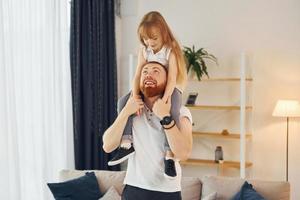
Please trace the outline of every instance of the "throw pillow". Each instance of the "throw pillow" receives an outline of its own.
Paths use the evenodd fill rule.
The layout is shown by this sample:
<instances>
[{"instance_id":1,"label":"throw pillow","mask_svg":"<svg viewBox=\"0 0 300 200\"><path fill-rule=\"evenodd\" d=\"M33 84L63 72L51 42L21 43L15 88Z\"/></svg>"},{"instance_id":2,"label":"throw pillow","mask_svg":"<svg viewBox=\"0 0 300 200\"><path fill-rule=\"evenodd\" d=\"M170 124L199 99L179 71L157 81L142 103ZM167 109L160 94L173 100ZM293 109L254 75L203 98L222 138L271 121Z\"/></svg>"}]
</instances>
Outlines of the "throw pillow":
<instances>
[{"instance_id":1,"label":"throw pillow","mask_svg":"<svg viewBox=\"0 0 300 200\"><path fill-rule=\"evenodd\" d=\"M101 195L97 179L94 172L87 172L85 175L78 178L63 182L59 183L49 183L47 184L56 200L83 200L81 199L88 200L95 200L99 199L102 195Z\"/></svg>"},{"instance_id":2,"label":"throw pillow","mask_svg":"<svg viewBox=\"0 0 300 200\"><path fill-rule=\"evenodd\" d=\"M199 178L193 177L182 177L181 182L181 194L183 198L184 196L183 200L189 200L191 199L196 200L194 199L200 200L202 188L201 186L202 186Z\"/></svg>"},{"instance_id":3,"label":"throw pillow","mask_svg":"<svg viewBox=\"0 0 300 200\"><path fill-rule=\"evenodd\" d=\"M265 198L260 195L253 187L253 186L246 181L245 181L240 190L231 200L265 200Z\"/></svg>"},{"instance_id":4,"label":"throw pillow","mask_svg":"<svg viewBox=\"0 0 300 200\"><path fill-rule=\"evenodd\" d=\"M206 196L201 198L201 200L216 200L217 198L217 192L214 192Z\"/></svg>"},{"instance_id":5,"label":"throw pillow","mask_svg":"<svg viewBox=\"0 0 300 200\"><path fill-rule=\"evenodd\" d=\"M121 200L121 197L115 188L116 187L111 186L107 192L105 193L103 197L98 200Z\"/></svg>"}]
</instances>

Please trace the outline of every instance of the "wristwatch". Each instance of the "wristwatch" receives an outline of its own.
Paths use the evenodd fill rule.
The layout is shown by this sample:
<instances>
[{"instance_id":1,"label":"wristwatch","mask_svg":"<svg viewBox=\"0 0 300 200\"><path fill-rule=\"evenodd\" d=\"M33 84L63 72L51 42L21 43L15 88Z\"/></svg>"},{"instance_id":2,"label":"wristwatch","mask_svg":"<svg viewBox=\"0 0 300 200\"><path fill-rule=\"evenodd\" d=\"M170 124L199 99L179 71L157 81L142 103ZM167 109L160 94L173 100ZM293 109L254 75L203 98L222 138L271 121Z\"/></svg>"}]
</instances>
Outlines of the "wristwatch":
<instances>
[{"instance_id":1,"label":"wristwatch","mask_svg":"<svg viewBox=\"0 0 300 200\"><path fill-rule=\"evenodd\" d=\"M163 117L163 118L160 122L160 123L162 126L171 124L171 123L173 119L171 116L167 116Z\"/></svg>"}]
</instances>

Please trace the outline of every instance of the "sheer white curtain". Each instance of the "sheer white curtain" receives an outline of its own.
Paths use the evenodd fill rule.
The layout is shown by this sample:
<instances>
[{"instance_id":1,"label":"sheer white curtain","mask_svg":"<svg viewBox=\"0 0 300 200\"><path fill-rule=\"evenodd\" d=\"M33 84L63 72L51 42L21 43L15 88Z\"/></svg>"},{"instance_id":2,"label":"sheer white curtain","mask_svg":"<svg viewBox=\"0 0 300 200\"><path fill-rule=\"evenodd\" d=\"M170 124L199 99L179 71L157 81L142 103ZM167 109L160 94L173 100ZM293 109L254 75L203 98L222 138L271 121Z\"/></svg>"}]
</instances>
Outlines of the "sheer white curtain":
<instances>
[{"instance_id":1,"label":"sheer white curtain","mask_svg":"<svg viewBox=\"0 0 300 200\"><path fill-rule=\"evenodd\" d=\"M34 200L53 199L45 183L57 181L59 170L65 168L74 168L72 113L71 90L69 59L69 0L0 0L0 199L11 200Z\"/></svg>"}]
</instances>

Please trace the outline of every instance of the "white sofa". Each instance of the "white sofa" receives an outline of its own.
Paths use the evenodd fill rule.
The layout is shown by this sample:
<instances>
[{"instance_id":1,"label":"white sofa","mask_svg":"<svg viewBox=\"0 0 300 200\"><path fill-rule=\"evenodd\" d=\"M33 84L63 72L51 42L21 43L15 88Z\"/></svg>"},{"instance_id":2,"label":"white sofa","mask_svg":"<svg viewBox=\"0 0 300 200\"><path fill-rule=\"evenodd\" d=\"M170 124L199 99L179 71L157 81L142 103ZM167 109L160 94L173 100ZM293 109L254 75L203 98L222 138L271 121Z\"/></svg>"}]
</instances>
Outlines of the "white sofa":
<instances>
[{"instance_id":1,"label":"white sofa","mask_svg":"<svg viewBox=\"0 0 300 200\"><path fill-rule=\"evenodd\" d=\"M245 180L238 178L221 177L213 176L206 176L201 179L197 177L182 177L182 200L199 200L203 197L215 192L217 193L217 200L227 200L234 196L240 189ZM268 200L290 200L290 184L287 182L273 181L251 180L246 180L252 184L255 190ZM124 188L123 181L126 172L124 171L117 172L97 170L92 170L95 172L100 188L101 193L105 193L111 186L115 187L119 194L121 194ZM60 173L60 181L64 181L76 178L84 175L86 171L74 170L62 170Z\"/></svg>"}]
</instances>

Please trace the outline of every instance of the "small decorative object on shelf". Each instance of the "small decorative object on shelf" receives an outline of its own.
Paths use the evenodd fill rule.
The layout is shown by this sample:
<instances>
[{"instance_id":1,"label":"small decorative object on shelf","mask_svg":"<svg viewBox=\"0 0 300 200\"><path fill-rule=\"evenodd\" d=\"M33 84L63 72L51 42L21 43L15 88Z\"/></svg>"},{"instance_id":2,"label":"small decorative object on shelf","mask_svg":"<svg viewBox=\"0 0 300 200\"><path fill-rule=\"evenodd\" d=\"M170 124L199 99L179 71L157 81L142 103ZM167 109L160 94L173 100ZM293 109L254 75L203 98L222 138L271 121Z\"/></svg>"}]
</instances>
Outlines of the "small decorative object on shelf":
<instances>
[{"instance_id":1,"label":"small decorative object on shelf","mask_svg":"<svg viewBox=\"0 0 300 200\"><path fill-rule=\"evenodd\" d=\"M223 135L229 135L229 133L227 129L223 129L221 133Z\"/></svg>"},{"instance_id":2,"label":"small decorative object on shelf","mask_svg":"<svg viewBox=\"0 0 300 200\"><path fill-rule=\"evenodd\" d=\"M215 162L217 163L221 163L223 160L223 154L222 147L221 146L217 146L215 152Z\"/></svg>"},{"instance_id":3,"label":"small decorative object on shelf","mask_svg":"<svg viewBox=\"0 0 300 200\"><path fill-rule=\"evenodd\" d=\"M191 92L191 94L190 92L187 100L186 105L195 105L196 99L198 95L198 93L196 92Z\"/></svg>"}]
</instances>

